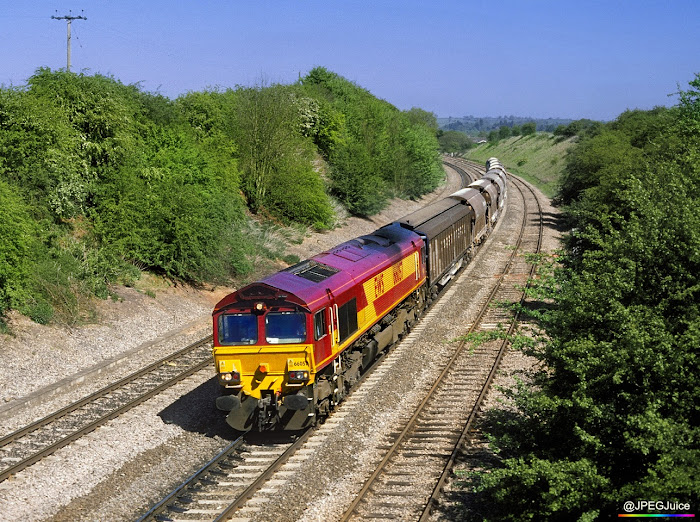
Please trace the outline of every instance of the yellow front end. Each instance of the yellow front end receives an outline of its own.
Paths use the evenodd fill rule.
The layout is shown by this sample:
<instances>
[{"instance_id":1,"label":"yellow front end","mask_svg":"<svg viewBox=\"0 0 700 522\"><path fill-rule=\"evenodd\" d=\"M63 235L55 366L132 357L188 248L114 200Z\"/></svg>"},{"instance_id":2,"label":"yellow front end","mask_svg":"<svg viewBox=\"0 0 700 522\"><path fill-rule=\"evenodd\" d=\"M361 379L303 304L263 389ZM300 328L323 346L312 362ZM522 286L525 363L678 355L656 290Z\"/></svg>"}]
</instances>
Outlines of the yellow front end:
<instances>
[{"instance_id":1,"label":"yellow front end","mask_svg":"<svg viewBox=\"0 0 700 522\"><path fill-rule=\"evenodd\" d=\"M294 393L303 386L313 382L313 374L310 370L313 366L313 345L296 344L292 345L244 346L228 347L218 346L213 349L214 361L220 384L230 390L238 392L260 399L262 391L273 391L277 395L289 393ZM308 375L306 382L293 373L290 380L290 372L304 372Z\"/></svg>"},{"instance_id":2,"label":"yellow front end","mask_svg":"<svg viewBox=\"0 0 700 522\"><path fill-rule=\"evenodd\" d=\"M304 344L293 345L217 347L214 348L214 359L220 383L224 388L224 394L217 399L217 408L228 412L227 423L237 430L246 431L254 428L265 429L272 427L280 427L286 429L304 429L314 420L314 403L309 399L313 397L311 385L314 381L313 366L313 346Z\"/></svg>"}]
</instances>

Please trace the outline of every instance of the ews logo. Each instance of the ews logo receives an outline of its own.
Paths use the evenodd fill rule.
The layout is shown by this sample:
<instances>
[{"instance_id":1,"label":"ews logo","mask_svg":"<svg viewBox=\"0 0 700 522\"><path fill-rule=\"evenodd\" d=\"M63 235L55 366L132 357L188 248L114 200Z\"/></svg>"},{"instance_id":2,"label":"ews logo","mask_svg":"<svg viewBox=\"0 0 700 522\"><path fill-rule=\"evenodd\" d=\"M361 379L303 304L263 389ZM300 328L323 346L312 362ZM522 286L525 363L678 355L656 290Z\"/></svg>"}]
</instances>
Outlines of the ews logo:
<instances>
[{"instance_id":1,"label":"ews logo","mask_svg":"<svg viewBox=\"0 0 700 522\"><path fill-rule=\"evenodd\" d=\"M391 282L386 283L384 278L385 274L388 276L388 271L383 272L374 277L374 292L375 298L384 294L388 289L386 285L390 285L389 289L394 287L403 280L403 268L401 262L392 267Z\"/></svg>"},{"instance_id":2,"label":"ews logo","mask_svg":"<svg viewBox=\"0 0 700 522\"><path fill-rule=\"evenodd\" d=\"M374 284L375 296L378 297L384 293L385 289L383 273L378 274L374 279Z\"/></svg>"}]
</instances>

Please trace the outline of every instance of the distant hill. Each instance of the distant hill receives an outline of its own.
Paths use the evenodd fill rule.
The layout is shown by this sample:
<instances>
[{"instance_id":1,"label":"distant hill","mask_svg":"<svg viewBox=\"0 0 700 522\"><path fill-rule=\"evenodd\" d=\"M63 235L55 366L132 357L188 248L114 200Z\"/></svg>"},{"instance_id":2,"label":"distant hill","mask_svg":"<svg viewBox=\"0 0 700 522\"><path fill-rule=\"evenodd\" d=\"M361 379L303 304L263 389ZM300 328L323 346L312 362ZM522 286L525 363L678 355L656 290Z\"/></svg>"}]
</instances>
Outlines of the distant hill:
<instances>
[{"instance_id":1,"label":"distant hill","mask_svg":"<svg viewBox=\"0 0 700 522\"><path fill-rule=\"evenodd\" d=\"M510 127L517 126L521 126L526 123L534 121L536 123L537 131L545 131L552 132L560 125L567 125L575 120L554 118L543 119L514 116L485 117L468 116L458 117L437 118L439 128L443 130L451 130L463 132L472 135L477 135L480 133L487 133L493 130L497 130L504 126Z\"/></svg>"},{"instance_id":2,"label":"distant hill","mask_svg":"<svg viewBox=\"0 0 700 522\"><path fill-rule=\"evenodd\" d=\"M565 139L547 134L537 134L528 136L518 136L500 140L496 143L485 143L470 149L463 157L483 163L486 159L494 156L498 158L508 171L521 177L534 184L548 196L552 197L556 192L565 164L565 157L568 151L577 140L573 137Z\"/></svg>"}]
</instances>

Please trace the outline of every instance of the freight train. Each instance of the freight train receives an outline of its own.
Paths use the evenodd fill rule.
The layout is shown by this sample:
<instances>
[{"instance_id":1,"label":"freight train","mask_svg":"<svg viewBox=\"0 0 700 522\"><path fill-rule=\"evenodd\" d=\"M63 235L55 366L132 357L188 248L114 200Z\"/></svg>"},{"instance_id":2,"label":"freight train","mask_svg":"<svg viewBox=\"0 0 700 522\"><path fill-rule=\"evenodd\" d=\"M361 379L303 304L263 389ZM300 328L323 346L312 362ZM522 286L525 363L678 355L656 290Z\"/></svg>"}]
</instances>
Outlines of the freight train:
<instances>
[{"instance_id":1,"label":"freight train","mask_svg":"<svg viewBox=\"0 0 700 522\"><path fill-rule=\"evenodd\" d=\"M483 177L444 199L431 204L367 235L358 237L242 288L222 299L213 310L213 358L222 393L216 400L217 408L227 412L227 423L236 430L304 429L329 414L380 353L388 349L405 334L446 284L474 254L502 214L507 197L507 173L495 157L486 162L487 173Z\"/></svg>"}]
</instances>

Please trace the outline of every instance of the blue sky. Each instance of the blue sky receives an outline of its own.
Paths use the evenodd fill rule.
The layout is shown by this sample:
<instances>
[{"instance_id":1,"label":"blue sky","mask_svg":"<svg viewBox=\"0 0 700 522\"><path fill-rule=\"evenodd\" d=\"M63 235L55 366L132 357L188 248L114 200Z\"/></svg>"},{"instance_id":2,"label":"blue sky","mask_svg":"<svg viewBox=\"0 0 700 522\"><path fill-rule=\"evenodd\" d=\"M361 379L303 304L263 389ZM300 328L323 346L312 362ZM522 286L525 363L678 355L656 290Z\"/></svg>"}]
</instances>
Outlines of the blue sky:
<instances>
[{"instance_id":1,"label":"blue sky","mask_svg":"<svg viewBox=\"0 0 700 522\"><path fill-rule=\"evenodd\" d=\"M419 107L441 116L516 116L612 119L624 110L676 104L677 98L667 96L686 86L700 70L700 0L612 0L602 1L538 0L480 1L286 0L230 1L101 0L0 0L0 84L21 86L40 65L56 69L66 67L66 22L51 19L51 15L82 14L88 18L72 23L72 70L112 75L126 84L139 82L143 89L172 97L206 88L293 82L316 66L325 66L402 109Z\"/></svg>"}]
</instances>

